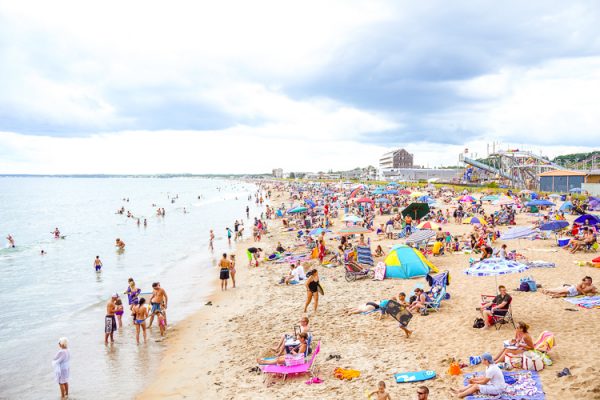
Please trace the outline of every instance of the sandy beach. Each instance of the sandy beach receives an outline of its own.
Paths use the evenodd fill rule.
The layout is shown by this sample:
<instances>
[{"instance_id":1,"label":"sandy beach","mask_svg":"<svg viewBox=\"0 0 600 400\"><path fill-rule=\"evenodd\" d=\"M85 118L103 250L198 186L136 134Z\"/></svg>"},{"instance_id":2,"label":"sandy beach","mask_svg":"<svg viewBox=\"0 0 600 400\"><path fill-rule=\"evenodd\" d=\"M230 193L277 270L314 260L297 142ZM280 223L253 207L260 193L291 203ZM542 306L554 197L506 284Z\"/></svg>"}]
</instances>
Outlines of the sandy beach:
<instances>
[{"instance_id":1,"label":"sandy beach","mask_svg":"<svg viewBox=\"0 0 600 400\"><path fill-rule=\"evenodd\" d=\"M244 249L253 244L251 240L237 244L237 288L222 292L218 291L215 269L215 293L208 299L213 303L171 329L165 342L168 349L163 356L158 374L138 399L284 399L288 398L317 399L366 399L365 391L374 391L379 380L384 380L393 399L416 398L417 383L396 384L393 373L429 369L436 371L437 377L426 382L432 399L452 399L451 387L462 386L463 376L450 376L447 372L451 358L468 362L468 357L488 351L495 354L502 349L502 342L515 336L512 327L504 326L500 329L480 330L472 327L481 294L495 294L495 277L475 277L464 274L470 254L451 254L428 258L441 270L450 270L449 301L444 301L440 311L426 316L415 315L408 326L414 333L408 340L391 317L378 321L375 314L346 316L342 311L363 303L391 297L401 291L408 293L423 279L374 281L364 279L349 283L344 280L343 267L318 269L325 295L320 297L318 313L314 314L310 305L308 314L314 338L322 344L321 354L317 358L317 374L324 383L305 385L306 375L268 386L263 383L263 375L251 371L257 357L269 355L268 351L284 333L291 332L301 316L306 295L304 285L292 286L278 285L279 280L288 270L288 264L263 263L257 268L248 268ZM545 288L577 283L586 275L592 276L596 285L600 282L600 269L576 265L574 261L592 259L588 253L571 254L557 247L554 240L520 240L504 241L498 240L493 247L506 243L509 250L516 250L530 260L544 260L556 263L556 268L533 268L521 274L498 276L498 283L506 285L513 298L514 320L528 322L534 340L545 330L555 332L556 345L550 354L554 364L539 373L547 399L600 399L600 385L595 375L600 372L600 337L597 333L600 323L599 310L578 308L561 299L551 299L540 292L528 293L516 291L521 276L530 275ZM282 230L281 220L270 220L270 232L258 246L272 250L278 240L287 245L294 242L293 234ZM351 381L334 379L332 372L336 367L358 369L362 376ZM469 232L473 226L451 222L443 227L454 235ZM398 240L381 240L371 233L371 247L381 244L386 253ZM529 214L517 214L517 225L527 225L533 220ZM569 367L572 376L557 378L557 372ZM483 371L481 366L463 368L463 372ZM377 215L375 227L388 217ZM282 197L274 202L287 201L287 194L278 194ZM327 359L330 354L339 354L341 359ZM337 242L327 240L327 247L337 246ZM333 229L343 226L338 219ZM485 206L487 212L496 206Z\"/></svg>"}]
</instances>

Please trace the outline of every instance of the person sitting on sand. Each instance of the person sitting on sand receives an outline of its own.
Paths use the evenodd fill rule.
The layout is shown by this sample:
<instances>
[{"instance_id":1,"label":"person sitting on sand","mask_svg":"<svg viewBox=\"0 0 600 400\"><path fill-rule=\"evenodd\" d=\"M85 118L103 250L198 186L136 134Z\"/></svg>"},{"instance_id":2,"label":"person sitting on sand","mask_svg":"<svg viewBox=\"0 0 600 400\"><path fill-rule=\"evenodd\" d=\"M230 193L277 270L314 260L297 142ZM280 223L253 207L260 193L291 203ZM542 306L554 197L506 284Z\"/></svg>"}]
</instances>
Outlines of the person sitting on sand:
<instances>
[{"instance_id":1,"label":"person sitting on sand","mask_svg":"<svg viewBox=\"0 0 600 400\"><path fill-rule=\"evenodd\" d=\"M566 297L572 297L580 295L591 296L597 294L598 292L597 288L592 284L592 278L589 276L585 276L582 280L582 282L577 285L569 285L557 288L551 289L546 289L542 290L542 293L546 294L553 298Z\"/></svg>"},{"instance_id":2,"label":"person sitting on sand","mask_svg":"<svg viewBox=\"0 0 600 400\"><path fill-rule=\"evenodd\" d=\"M308 333L303 332L298 335L298 339L300 342L300 344L294 348L290 350L290 355L295 356L306 357L308 349L307 344ZM273 359L259 358L257 359L257 363L261 365L272 365L276 364L281 365L285 364L286 355L282 355Z\"/></svg>"},{"instance_id":3,"label":"person sitting on sand","mask_svg":"<svg viewBox=\"0 0 600 400\"><path fill-rule=\"evenodd\" d=\"M389 394L386 390L386 385L384 381L380 381L378 384L378 389L372 392L367 396L369 400L371 400L374 395L376 400L391 400L391 398Z\"/></svg>"},{"instance_id":4,"label":"person sitting on sand","mask_svg":"<svg viewBox=\"0 0 600 400\"><path fill-rule=\"evenodd\" d=\"M422 288L416 288L414 291L416 296L416 300L411 303L407 308L411 313L420 312L421 310L426 308L427 297Z\"/></svg>"},{"instance_id":5,"label":"person sitting on sand","mask_svg":"<svg viewBox=\"0 0 600 400\"><path fill-rule=\"evenodd\" d=\"M491 302L487 302L482 304L480 309L484 322L486 330L491 326L489 321L491 316L503 316L507 314L508 307L512 300L511 296L507 292L506 287L502 285L498 286L499 293Z\"/></svg>"},{"instance_id":6,"label":"person sitting on sand","mask_svg":"<svg viewBox=\"0 0 600 400\"><path fill-rule=\"evenodd\" d=\"M503 374L499 367L494 362L491 354L487 352L481 355L482 362L486 369L484 376L476 376L470 379L468 387L454 388L450 389L456 394L457 398L463 398L470 395L479 393L483 395L497 396L503 393L506 389L506 385Z\"/></svg>"},{"instance_id":7,"label":"person sitting on sand","mask_svg":"<svg viewBox=\"0 0 600 400\"><path fill-rule=\"evenodd\" d=\"M507 347L503 348L499 353L494 359L494 363L495 362L503 361L507 355L517 355L521 354L526 351L533 350L534 346L533 340L530 334L528 333L529 325L523 322L518 322L517 327L515 331L515 338L510 341Z\"/></svg>"},{"instance_id":8,"label":"person sitting on sand","mask_svg":"<svg viewBox=\"0 0 600 400\"><path fill-rule=\"evenodd\" d=\"M385 256L385 254L381 246L382 245L378 245L374 253L374 256L377 257L381 257Z\"/></svg>"},{"instance_id":9,"label":"person sitting on sand","mask_svg":"<svg viewBox=\"0 0 600 400\"><path fill-rule=\"evenodd\" d=\"M278 355L283 355L285 348L285 342L295 336L292 334L284 334L278 344L271 349ZM310 332L309 317L302 317L299 322L300 333L305 333L309 334Z\"/></svg>"}]
</instances>

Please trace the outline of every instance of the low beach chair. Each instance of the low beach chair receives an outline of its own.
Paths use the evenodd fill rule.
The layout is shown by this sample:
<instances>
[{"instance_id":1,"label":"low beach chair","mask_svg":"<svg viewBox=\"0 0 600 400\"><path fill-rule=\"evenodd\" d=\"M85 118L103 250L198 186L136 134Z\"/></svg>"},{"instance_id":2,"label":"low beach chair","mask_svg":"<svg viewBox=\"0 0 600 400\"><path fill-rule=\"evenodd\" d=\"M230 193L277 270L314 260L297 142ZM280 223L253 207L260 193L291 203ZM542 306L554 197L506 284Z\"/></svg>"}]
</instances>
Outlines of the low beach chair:
<instances>
[{"instance_id":1,"label":"low beach chair","mask_svg":"<svg viewBox=\"0 0 600 400\"><path fill-rule=\"evenodd\" d=\"M436 313L440 309L442 301L445 299L446 295L446 290L445 286L440 286L438 291L434 295L433 299L432 300L425 303L426 308L427 310L436 311Z\"/></svg>"},{"instance_id":2,"label":"low beach chair","mask_svg":"<svg viewBox=\"0 0 600 400\"><path fill-rule=\"evenodd\" d=\"M316 357L320 351L321 342L319 342L313 352L309 362L306 362L302 364L296 365L287 366L283 365L266 365L260 366L261 371L265 374L265 382L268 383L267 380L272 377L278 375L284 376L283 377L284 382L288 375L293 375L309 373L311 377L314 376L314 372L315 364Z\"/></svg>"},{"instance_id":3,"label":"low beach chair","mask_svg":"<svg viewBox=\"0 0 600 400\"><path fill-rule=\"evenodd\" d=\"M512 297L511 300L505 309L494 308L494 311L499 312L505 312L505 315L492 315L491 320L491 324L495 326L498 331L501 327L506 324L506 325L511 324L515 330L516 328L512 312L511 302L512 304ZM481 300L482 304L492 301L496 296L494 295L481 295Z\"/></svg>"}]
</instances>

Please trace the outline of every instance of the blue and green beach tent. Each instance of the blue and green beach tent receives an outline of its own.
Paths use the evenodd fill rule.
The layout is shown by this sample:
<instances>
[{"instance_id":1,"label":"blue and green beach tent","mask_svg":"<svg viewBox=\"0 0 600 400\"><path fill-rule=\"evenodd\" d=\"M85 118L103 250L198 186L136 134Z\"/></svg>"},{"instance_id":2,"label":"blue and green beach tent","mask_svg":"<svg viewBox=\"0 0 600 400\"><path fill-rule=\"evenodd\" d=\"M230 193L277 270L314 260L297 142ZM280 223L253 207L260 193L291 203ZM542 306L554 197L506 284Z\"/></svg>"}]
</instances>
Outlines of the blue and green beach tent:
<instances>
[{"instance_id":1,"label":"blue and green beach tent","mask_svg":"<svg viewBox=\"0 0 600 400\"><path fill-rule=\"evenodd\" d=\"M385 278L407 279L424 276L431 272L438 273L439 271L419 250L405 245L398 245L393 248L384 261L386 265L386 271Z\"/></svg>"}]
</instances>

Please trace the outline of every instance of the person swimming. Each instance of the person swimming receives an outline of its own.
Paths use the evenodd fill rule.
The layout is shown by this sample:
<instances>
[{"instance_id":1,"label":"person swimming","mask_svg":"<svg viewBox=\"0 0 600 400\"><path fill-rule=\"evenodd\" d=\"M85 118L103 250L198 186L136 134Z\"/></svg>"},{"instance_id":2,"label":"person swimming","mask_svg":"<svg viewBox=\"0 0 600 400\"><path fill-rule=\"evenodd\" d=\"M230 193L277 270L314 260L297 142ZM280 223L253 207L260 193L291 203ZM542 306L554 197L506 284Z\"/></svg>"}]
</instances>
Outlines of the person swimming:
<instances>
[{"instance_id":1,"label":"person swimming","mask_svg":"<svg viewBox=\"0 0 600 400\"><path fill-rule=\"evenodd\" d=\"M56 227L54 231L51 233L53 234L55 239L59 239L61 236L60 237L60 232L58 228Z\"/></svg>"},{"instance_id":2,"label":"person swimming","mask_svg":"<svg viewBox=\"0 0 600 400\"><path fill-rule=\"evenodd\" d=\"M14 239L11 234L9 234L6 239L8 240L8 244L10 248L15 248L16 246L14 240Z\"/></svg>"}]
</instances>

